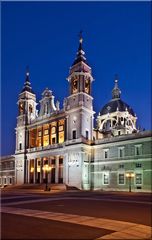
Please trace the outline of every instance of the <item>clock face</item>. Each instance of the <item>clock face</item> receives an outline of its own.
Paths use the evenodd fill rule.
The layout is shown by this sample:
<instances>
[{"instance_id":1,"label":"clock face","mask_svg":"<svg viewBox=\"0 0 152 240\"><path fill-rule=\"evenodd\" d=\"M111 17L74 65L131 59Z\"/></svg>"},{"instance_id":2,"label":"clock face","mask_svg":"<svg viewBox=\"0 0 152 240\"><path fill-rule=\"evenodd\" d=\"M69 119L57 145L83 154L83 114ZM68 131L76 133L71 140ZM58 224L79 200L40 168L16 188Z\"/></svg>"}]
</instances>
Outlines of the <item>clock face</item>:
<instances>
[{"instance_id":1,"label":"clock face","mask_svg":"<svg viewBox=\"0 0 152 240\"><path fill-rule=\"evenodd\" d=\"M72 92L75 93L78 91L78 82L75 78L73 81L72 90Z\"/></svg>"},{"instance_id":2,"label":"clock face","mask_svg":"<svg viewBox=\"0 0 152 240\"><path fill-rule=\"evenodd\" d=\"M89 79L86 79L85 82L85 92L89 94L90 92L90 83Z\"/></svg>"}]
</instances>

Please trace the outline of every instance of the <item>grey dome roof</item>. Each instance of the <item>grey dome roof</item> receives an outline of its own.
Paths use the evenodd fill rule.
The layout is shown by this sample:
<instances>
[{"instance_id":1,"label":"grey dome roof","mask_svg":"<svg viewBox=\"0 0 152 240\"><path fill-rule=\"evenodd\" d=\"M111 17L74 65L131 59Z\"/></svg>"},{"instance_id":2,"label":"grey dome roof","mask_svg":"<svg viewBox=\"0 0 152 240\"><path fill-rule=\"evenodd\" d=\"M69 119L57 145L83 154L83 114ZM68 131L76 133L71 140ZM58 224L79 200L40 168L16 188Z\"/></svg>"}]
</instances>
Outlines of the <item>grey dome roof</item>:
<instances>
[{"instance_id":1,"label":"grey dome roof","mask_svg":"<svg viewBox=\"0 0 152 240\"><path fill-rule=\"evenodd\" d=\"M127 110L131 115L135 116L135 114L133 110L129 105L124 102L119 98L115 98L110 101L101 109L100 114L101 115L107 114L108 113L112 113L118 111L122 112Z\"/></svg>"}]
</instances>

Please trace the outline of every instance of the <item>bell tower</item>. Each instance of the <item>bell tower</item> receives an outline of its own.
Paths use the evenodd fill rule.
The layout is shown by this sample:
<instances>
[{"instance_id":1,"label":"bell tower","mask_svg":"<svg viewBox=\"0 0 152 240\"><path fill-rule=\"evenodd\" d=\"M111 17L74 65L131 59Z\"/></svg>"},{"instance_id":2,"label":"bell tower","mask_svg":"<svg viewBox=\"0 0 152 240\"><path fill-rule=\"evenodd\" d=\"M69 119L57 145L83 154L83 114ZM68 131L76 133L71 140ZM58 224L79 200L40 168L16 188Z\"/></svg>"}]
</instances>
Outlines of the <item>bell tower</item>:
<instances>
[{"instance_id":1,"label":"bell tower","mask_svg":"<svg viewBox=\"0 0 152 240\"><path fill-rule=\"evenodd\" d=\"M19 96L17 104L18 104L18 115L17 119L16 136L16 149L15 153L16 171L16 182L17 184L21 184L25 182L25 178L26 174L25 172L26 166L26 153L28 146L28 136L27 125L31 123L36 117L37 116L36 105L37 105L36 100L36 96L33 91L31 85L29 77L29 71L26 71L26 73L25 82L22 90Z\"/></svg>"},{"instance_id":2,"label":"bell tower","mask_svg":"<svg viewBox=\"0 0 152 240\"><path fill-rule=\"evenodd\" d=\"M68 140L80 138L82 137L88 140L92 140L93 136L93 124L94 114L92 102L93 102L93 98L91 95L91 88L93 79L92 74L91 68L87 62L85 55L85 53L82 46L83 41L82 34L80 34L79 43L79 45L76 57L70 69L68 78L67 79L69 83L69 88L70 90L69 95L65 100L64 104L65 110L67 113L67 138Z\"/></svg>"}]
</instances>

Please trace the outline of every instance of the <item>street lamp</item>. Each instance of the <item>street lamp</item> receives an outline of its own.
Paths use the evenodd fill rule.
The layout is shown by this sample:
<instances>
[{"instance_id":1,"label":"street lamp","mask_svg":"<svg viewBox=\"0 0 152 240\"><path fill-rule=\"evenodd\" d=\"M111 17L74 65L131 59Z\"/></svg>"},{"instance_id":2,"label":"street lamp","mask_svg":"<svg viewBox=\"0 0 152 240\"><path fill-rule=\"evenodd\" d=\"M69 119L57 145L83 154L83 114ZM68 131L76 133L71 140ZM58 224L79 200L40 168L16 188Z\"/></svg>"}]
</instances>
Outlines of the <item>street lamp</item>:
<instances>
[{"instance_id":1,"label":"street lamp","mask_svg":"<svg viewBox=\"0 0 152 240\"><path fill-rule=\"evenodd\" d=\"M45 164L42 169L45 171L46 175L46 182L45 191L50 191L50 188L49 190L47 183L48 185L48 172L51 171L51 167L47 164Z\"/></svg>"},{"instance_id":2,"label":"street lamp","mask_svg":"<svg viewBox=\"0 0 152 240\"><path fill-rule=\"evenodd\" d=\"M136 175L134 173L128 172L130 173L126 173L126 177L128 178L129 182L129 192L131 192L131 179Z\"/></svg>"}]
</instances>

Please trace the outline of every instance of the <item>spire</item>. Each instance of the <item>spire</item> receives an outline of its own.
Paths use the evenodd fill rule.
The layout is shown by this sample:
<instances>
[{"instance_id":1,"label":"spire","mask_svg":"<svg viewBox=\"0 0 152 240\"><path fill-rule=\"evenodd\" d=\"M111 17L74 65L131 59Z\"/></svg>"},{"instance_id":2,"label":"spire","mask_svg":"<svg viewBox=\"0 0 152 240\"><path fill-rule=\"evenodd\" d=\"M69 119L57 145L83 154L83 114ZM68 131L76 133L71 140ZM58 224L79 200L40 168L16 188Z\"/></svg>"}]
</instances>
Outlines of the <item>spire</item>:
<instances>
[{"instance_id":1,"label":"spire","mask_svg":"<svg viewBox=\"0 0 152 240\"><path fill-rule=\"evenodd\" d=\"M112 91L112 97L113 99L120 98L121 91L118 86L118 76L116 73L115 78L115 83L114 87Z\"/></svg>"},{"instance_id":2,"label":"spire","mask_svg":"<svg viewBox=\"0 0 152 240\"><path fill-rule=\"evenodd\" d=\"M85 56L85 52L83 51L82 44L83 42L82 31L80 31L79 36L79 45L77 55L74 62L73 62L72 66L82 61L87 64Z\"/></svg>"},{"instance_id":3,"label":"spire","mask_svg":"<svg viewBox=\"0 0 152 240\"><path fill-rule=\"evenodd\" d=\"M32 89L29 76L30 76L29 69L29 67L26 68L26 73L25 80L23 88L21 92L27 91L33 93L34 93Z\"/></svg>"}]
</instances>

